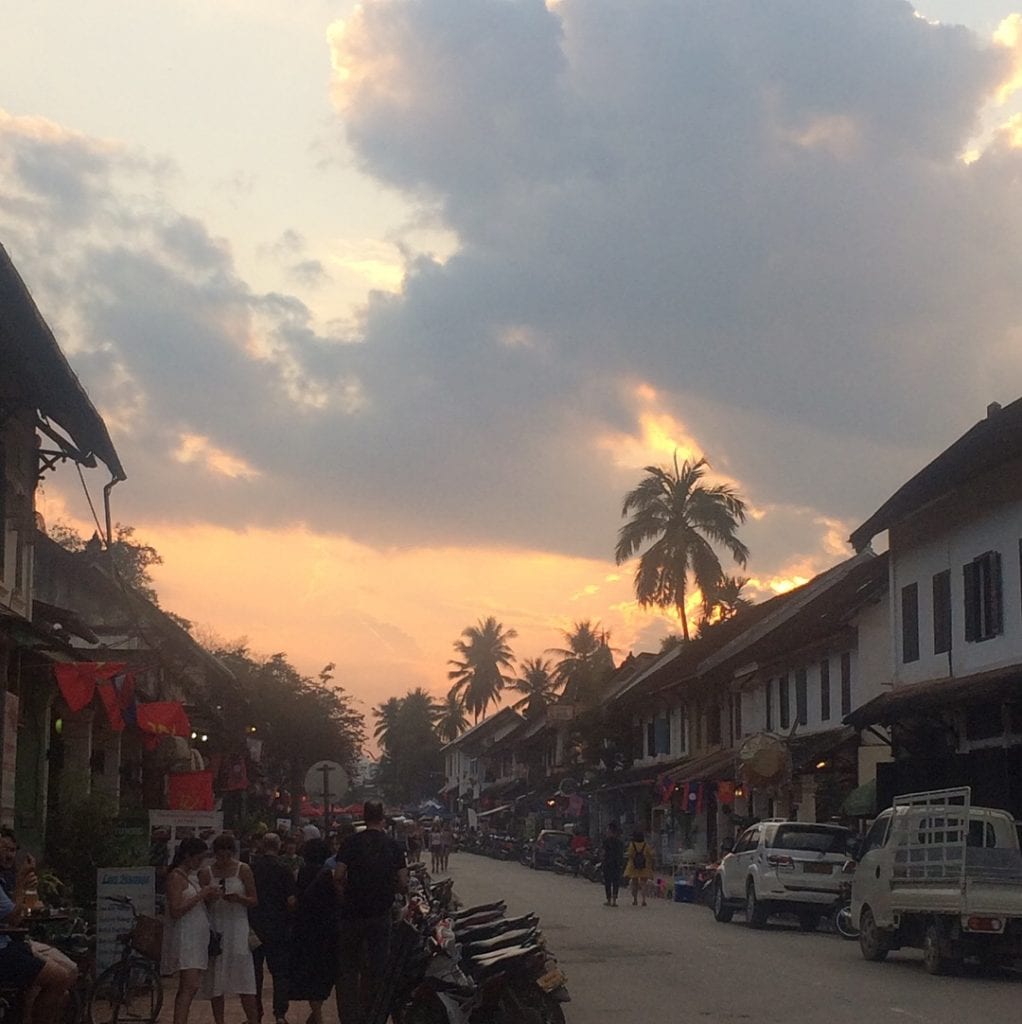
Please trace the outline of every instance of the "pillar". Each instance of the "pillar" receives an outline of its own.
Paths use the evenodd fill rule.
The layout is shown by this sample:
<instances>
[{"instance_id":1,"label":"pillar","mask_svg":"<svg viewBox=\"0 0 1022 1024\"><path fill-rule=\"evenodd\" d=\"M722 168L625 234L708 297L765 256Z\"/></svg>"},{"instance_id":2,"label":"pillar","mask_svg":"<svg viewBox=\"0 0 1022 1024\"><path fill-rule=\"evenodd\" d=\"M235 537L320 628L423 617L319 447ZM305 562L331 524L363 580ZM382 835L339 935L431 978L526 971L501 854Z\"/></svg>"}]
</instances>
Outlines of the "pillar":
<instances>
[{"instance_id":1,"label":"pillar","mask_svg":"<svg viewBox=\"0 0 1022 1024\"><path fill-rule=\"evenodd\" d=\"M94 710L87 708L75 714L68 714L63 717L62 735L64 754L62 770L59 781L60 803L62 811L73 805L76 801L90 794L92 777L93 731Z\"/></svg>"}]
</instances>

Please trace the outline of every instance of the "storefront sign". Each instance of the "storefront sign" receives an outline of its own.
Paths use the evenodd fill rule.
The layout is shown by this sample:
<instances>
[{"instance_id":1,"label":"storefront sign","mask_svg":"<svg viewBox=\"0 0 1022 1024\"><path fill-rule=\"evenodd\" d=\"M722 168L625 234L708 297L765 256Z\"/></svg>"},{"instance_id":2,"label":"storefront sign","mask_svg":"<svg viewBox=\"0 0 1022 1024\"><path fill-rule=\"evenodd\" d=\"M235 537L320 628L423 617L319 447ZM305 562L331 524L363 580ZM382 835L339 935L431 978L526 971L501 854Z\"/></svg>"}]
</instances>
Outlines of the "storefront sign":
<instances>
[{"instance_id":1,"label":"storefront sign","mask_svg":"<svg viewBox=\"0 0 1022 1024\"><path fill-rule=\"evenodd\" d=\"M120 957L120 948L116 937L131 930L133 919L131 908L110 901L107 897L128 897L132 900L136 913L151 915L155 914L155 869L150 867L98 869L97 879L96 972L100 972Z\"/></svg>"},{"instance_id":2,"label":"storefront sign","mask_svg":"<svg viewBox=\"0 0 1022 1024\"><path fill-rule=\"evenodd\" d=\"M170 835L167 845L168 853L168 863L172 860L174 852L180 839L187 835L200 835L204 832L212 831L218 834L223 831L223 813L219 811L189 811L151 810L149 814L151 831L157 829L167 830Z\"/></svg>"}]
</instances>

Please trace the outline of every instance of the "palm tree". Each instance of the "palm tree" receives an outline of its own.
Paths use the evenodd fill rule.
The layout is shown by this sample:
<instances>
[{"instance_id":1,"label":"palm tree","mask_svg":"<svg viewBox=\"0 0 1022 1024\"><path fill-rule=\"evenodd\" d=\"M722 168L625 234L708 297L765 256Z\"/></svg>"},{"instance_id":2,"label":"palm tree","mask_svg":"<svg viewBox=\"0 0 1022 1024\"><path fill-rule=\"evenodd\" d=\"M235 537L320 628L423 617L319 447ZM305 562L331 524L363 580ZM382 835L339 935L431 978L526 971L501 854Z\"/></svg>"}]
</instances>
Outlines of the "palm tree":
<instances>
[{"instance_id":1,"label":"palm tree","mask_svg":"<svg viewBox=\"0 0 1022 1024\"><path fill-rule=\"evenodd\" d=\"M749 581L746 576L723 576L715 591L703 595L704 623L716 613L716 622L728 621L752 605L751 601L742 595L741 591Z\"/></svg>"},{"instance_id":2,"label":"palm tree","mask_svg":"<svg viewBox=\"0 0 1022 1024\"><path fill-rule=\"evenodd\" d=\"M746 504L729 485L708 487L700 483L710 465L703 457L692 463L685 461L679 470L676 452L673 470L652 466L645 467L646 476L624 499L621 516L633 515L619 532L615 553L616 562L620 564L635 555L646 544L651 543L640 559L635 578L636 595L641 606L676 607L681 620L684 639L690 639L685 603L689 576L704 594L716 592L724 575L719 558L711 544L723 546L741 566L746 565L749 554L748 548L736 537L736 529L746 518Z\"/></svg>"},{"instance_id":3,"label":"palm tree","mask_svg":"<svg viewBox=\"0 0 1022 1024\"><path fill-rule=\"evenodd\" d=\"M393 742L397 731L402 701L397 697L392 697L372 709L372 715L377 721L373 735L379 743L381 750L386 752Z\"/></svg>"},{"instance_id":4,"label":"palm tree","mask_svg":"<svg viewBox=\"0 0 1022 1024\"><path fill-rule=\"evenodd\" d=\"M508 642L518 635L514 629L506 629L491 615L474 626L467 627L453 646L461 658L448 660L454 668L447 675L454 682L453 691L460 695L466 709L473 714L476 721L484 714L491 703L496 703L504 686L512 679L502 671L510 669L515 659Z\"/></svg>"},{"instance_id":5,"label":"palm tree","mask_svg":"<svg viewBox=\"0 0 1022 1024\"><path fill-rule=\"evenodd\" d=\"M445 743L449 743L456 739L467 727L468 721L464 712L464 707L457 692L452 689L446 696L443 702L437 705L437 713L436 730L441 740Z\"/></svg>"},{"instance_id":6,"label":"palm tree","mask_svg":"<svg viewBox=\"0 0 1022 1024\"><path fill-rule=\"evenodd\" d=\"M551 662L538 657L526 660L522 663L520 676L510 684L510 688L525 696L514 707L524 706L526 718L533 718L539 714L556 699L559 684L553 676L553 668Z\"/></svg>"},{"instance_id":7,"label":"palm tree","mask_svg":"<svg viewBox=\"0 0 1022 1024\"><path fill-rule=\"evenodd\" d=\"M589 701L597 697L604 681L614 669L612 650L609 645L609 632L598 622L584 620L574 623L573 630L561 632L566 644L566 648L553 648L546 652L560 657L553 670L554 679L564 687L563 693L566 699Z\"/></svg>"}]
</instances>

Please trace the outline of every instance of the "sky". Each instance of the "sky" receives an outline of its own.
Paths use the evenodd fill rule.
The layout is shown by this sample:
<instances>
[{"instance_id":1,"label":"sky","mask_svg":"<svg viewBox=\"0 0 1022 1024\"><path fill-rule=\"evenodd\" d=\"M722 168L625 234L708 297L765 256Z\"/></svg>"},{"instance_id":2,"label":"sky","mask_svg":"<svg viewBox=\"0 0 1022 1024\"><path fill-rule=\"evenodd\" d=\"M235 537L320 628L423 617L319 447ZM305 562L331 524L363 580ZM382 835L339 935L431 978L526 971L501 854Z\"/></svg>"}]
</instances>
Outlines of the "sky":
<instances>
[{"instance_id":1,"label":"sky","mask_svg":"<svg viewBox=\"0 0 1022 1024\"><path fill-rule=\"evenodd\" d=\"M602 622L618 655L656 649L677 618L635 605L631 564L613 564L622 499L649 465L702 456L749 501L747 593L762 600L847 557L847 535L915 472L999 402L1022 395L1022 9L1000 0L725 3L720 0L191 0L38 0L6 9L0 40L0 237L108 426L129 478L112 491L113 514L164 556L154 576L163 605L217 636L288 656L311 675L327 662L365 708L420 684L441 696L459 632L490 614L514 631L519 661L563 645L562 631L585 619ZM45 518L91 532L88 505L73 470L46 478L39 502ZM97 499L106 477L92 470L86 481Z\"/></svg>"}]
</instances>

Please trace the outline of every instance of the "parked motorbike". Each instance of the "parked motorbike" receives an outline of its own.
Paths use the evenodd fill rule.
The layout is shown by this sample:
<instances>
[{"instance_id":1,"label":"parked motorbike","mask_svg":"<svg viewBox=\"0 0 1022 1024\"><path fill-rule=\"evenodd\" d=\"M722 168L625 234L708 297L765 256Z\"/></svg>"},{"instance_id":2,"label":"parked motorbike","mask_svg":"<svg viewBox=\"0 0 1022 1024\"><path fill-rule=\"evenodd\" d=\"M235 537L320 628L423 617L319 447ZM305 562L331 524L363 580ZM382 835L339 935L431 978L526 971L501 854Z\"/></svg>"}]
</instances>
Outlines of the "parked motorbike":
<instances>
[{"instance_id":1,"label":"parked motorbike","mask_svg":"<svg viewBox=\"0 0 1022 1024\"><path fill-rule=\"evenodd\" d=\"M859 938L859 930L855 926L851 913L851 880L842 882L839 896L831 913L830 921L835 931L845 939L850 940Z\"/></svg>"}]
</instances>

